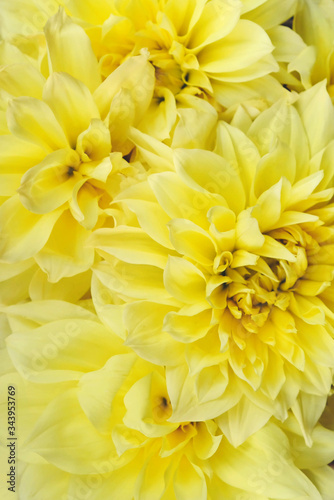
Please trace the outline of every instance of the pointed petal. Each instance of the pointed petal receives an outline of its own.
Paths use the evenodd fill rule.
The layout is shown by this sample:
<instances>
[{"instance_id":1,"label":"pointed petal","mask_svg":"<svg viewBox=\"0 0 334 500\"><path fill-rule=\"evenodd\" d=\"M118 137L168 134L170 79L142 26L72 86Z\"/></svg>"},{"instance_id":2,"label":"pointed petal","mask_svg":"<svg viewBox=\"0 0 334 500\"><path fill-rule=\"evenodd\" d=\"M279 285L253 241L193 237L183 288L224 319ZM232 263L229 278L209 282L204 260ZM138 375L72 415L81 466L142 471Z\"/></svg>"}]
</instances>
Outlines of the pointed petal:
<instances>
[{"instance_id":1,"label":"pointed petal","mask_svg":"<svg viewBox=\"0 0 334 500\"><path fill-rule=\"evenodd\" d=\"M69 146L68 142L62 129L48 105L40 100L29 97L18 97L9 103L8 107L7 116L9 129L14 135L23 140L34 143L43 148L49 153L53 150L65 148Z\"/></svg>"},{"instance_id":2,"label":"pointed petal","mask_svg":"<svg viewBox=\"0 0 334 500\"><path fill-rule=\"evenodd\" d=\"M0 208L0 224L1 240L0 251L1 259L12 262L23 260L33 256L44 246L48 239L55 223L62 213L62 209L44 215L34 214L28 211L21 203L17 194L4 203Z\"/></svg>"},{"instance_id":3,"label":"pointed petal","mask_svg":"<svg viewBox=\"0 0 334 500\"><path fill-rule=\"evenodd\" d=\"M90 233L78 224L67 209L60 217L55 224L49 239L45 245L36 256L36 260L43 271L47 273L49 281L56 282L65 277L69 277L88 270L92 265L94 261L94 250L87 247L87 239Z\"/></svg>"},{"instance_id":4,"label":"pointed petal","mask_svg":"<svg viewBox=\"0 0 334 500\"><path fill-rule=\"evenodd\" d=\"M65 133L71 147L75 149L77 139L80 133L87 129L90 125L91 119L100 117L97 107L88 88L80 81L66 73L53 73L48 79L43 92L43 98L53 112L58 121Z\"/></svg>"},{"instance_id":5,"label":"pointed petal","mask_svg":"<svg viewBox=\"0 0 334 500\"><path fill-rule=\"evenodd\" d=\"M44 29L47 43L50 71L55 72L65 72L80 80L93 92L101 82L101 78L99 73L98 62L92 48L89 38L82 27L75 23L66 15L64 10L60 9L57 14L50 18Z\"/></svg>"}]
</instances>

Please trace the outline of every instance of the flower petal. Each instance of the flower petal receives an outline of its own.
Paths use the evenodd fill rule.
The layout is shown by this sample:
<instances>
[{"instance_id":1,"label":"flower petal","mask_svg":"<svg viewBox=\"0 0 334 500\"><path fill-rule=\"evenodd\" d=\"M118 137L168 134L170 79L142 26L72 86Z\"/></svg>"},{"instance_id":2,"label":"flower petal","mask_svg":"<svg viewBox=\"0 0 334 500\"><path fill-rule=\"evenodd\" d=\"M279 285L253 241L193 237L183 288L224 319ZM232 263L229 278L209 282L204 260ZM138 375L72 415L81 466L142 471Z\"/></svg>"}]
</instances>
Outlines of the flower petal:
<instances>
[{"instance_id":1,"label":"flower petal","mask_svg":"<svg viewBox=\"0 0 334 500\"><path fill-rule=\"evenodd\" d=\"M7 112L8 126L13 135L23 140L36 144L44 149L49 153L53 150L65 148L69 146L67 139L62 129L48 105L40 100L29 97L18 97L9 103Z\"/></svg>"},{"instance_id":2,"label":"flower petal","mask_svg":"<svg viewBox=\"0 0 334 500\"><path fill-rule=\"evenodd\" d=\"M102 119L105 119L109 111L112 101L121 88L127 89L135 105L135 119L138 120L142 118L147 110L152 99L155 79L153 66L149 63L144 55L140 55L129 59L112 73L96 90L94 94L94 99L99 109Z\"/></svg>"},{"instance_id":3,"label":"flower petal","mask_svg":"<svg viewBox=\"0 0 334 500\"><path fill-rule=\"evenodd\" d=\"M0 87L14 97L18 97L23 95L39 99L41 99L44 85L45 83L45 79L41 73L32 65L28 64L20 64L16 63L3 67L0 71Z\"/></svg>"},{"instance_id":4,"label":"flower petal","mask_svg":"<svg viewBox=\"0 0 334 500\"><path fill-rule=\"evenodd\" d=\"M25 447L39 454L50 463L55 465L59 468L73 474L88 474L97 473L93 463L110 460L108 472L112 469L111 457L113 453L112 443L109 436L98 432L88 419L82 410L77 399L76 389L71 389L52 401L38 422Z\"/></svg>"},{"instance_id":5,"label":"flower petal","mask_svg":"<svg viewBox=\"0 0 334 500\"><path fill-rule=\"evenodd\" d=\"M126 341L126 345L132 348L140 356L153 363L161 365L176 365L182 358L184 347L173 339L168 333L162 332L163 319L166 314L174 308L166 305L162 305L152 302L138 301L129 304L125 307L124 316L124 321L128 334Z\"/></svg>"},{"instance_id":6,"label":"flower petal","mask_svg":"<svg viewBox=\"0 0 334 500\"><path fill-rule=\"evenodd\" d=\"M80 176L73 168L77 167L78 161L78 156L71 149L63 149L50 154L41 163L30 169L22 178L21 185L18 191L23 205L31 212L38 214L46 214L60 207L71 198L73 189L80 180Z\"/></svg>"},{"instance_id":7,"label":"flower petal","mask_svg":"<svg viewBox=\"0 0 334 500\"><path fill-rule=\"evenodd\" d=\"M96 118L100 118L97 107L88 88L80 81L66 73L53 73L48 79L43 92L43 99L49 106L65 133L71 147L75 149L78 136L91 125L91 119Z\"/></svg>"},{"instance_id":8,"label":"flower petal","mask_svg":"<svg viewBox=\"0 0 334 500\"><path fill-rule=\"evenodd\" d=\"M90 233L76 222L67 209L59 218L55 224L50 236L43 249L41 249L35 258L42 270L48 274L49 281L56 282L65 277L69 277L88 270L92 265L94 261L94 250L87 247L87 240Z\"/></svg>"},{"instance_id":9,"label":"flower petal","mask_svg":"<svg viewBox=\"0 0 334 500\"><path fill-rule=\"evenodd\" d=\"M188 44L188 48L197 50L226 37L234 28L239 20L240 12L240 7L237 3L233 4L227 0L222 1L214 0L205 5L199 19L192 29Z\"/></svg>"},{"instance_id":10,"label":"flower petal","mask_svg":"<svg viewBox=\"0 0 334 500\"><path fill-rule=\"evenodd\" d=\"M187 303L194 304L205 300L206 281L204 276L199 269L187 260L177 257L170 256L167 263L164 273L164 284L167 291L174 297L182 302Z\"/></svg>"},{"instance_id":11,"label":"flower petal","mask_svg":"<svg viewBox=\"0 0 334 500\"><path fill-rule=\"evenodd\" d=\"M222 39L206 47L199 53L198 58L201 67L204 71L212 73L231 73L250 66L272 52L273 46L268 36L263 29L254 23L246 20L240 20L231 32ZM271 72L268 65L268 73ZM272 59L272 66L274 59Z\"/></svg>"},{"instance_id":12,"label":"flower petal","mask_svg":"<svg viewBox=\"0 0 334 500\"><path fill-rule=\"evenodd\" d=\"M199 500L205 500L207 497L207 488L204 474L201 468L192 463L184 456L178 465L177 471L174 477L174 489L176 500L187 500L190 498L195 498Z\"/></svg>"},{"instance_id":13,"label":"flower petal","mask_svg":"<svg viewBox=\"0 0 334 500\"><path fill-rule=\"evenodd\" d=\"M175 248L179 253L184 255L205 266L209 266L213 264L214 259L216 255L216 251L215 244L208 233L192 222L186 219L172 219L168 224L170 231L170 239Z\"/></svg>"},{"instance_id":14,"label":"flower petal","mask_svg":"<svg viewBox=\"0 0 334 500\"><path fill-rule=\"evenodd\" d=\"M84 373L98 369L116 352L120 353L126 349L121 347L122 342L119 338L114 336L103 326L95 321L77 318L67 319L51 322L29 331L21 333L14 333L7 338L7 344L10 355L17 370L27 379L39 383L47 383L62 382L68 380L78 380ZM84 354L89 351L89 358ZM95 341L91 339L93 332Z\"/></svg>"},{"instance_id":15,"label":"flower petal","mask_svg":"<svg viewBox=\"0 0 334 500\"><path fill-rule=\"evenodd\" d=\"M231 209L238 213L245 207L245 192L238 171L223 158L216 154L209 151L199 150L195 149L191 150L183 149L177 149L174 154L176 171L188 186L198 191L212 193L223 197Z\"/></svg>"},{"instance_id":16,"label":"flower petal","mask_svg":"<svg viewBox=\"0 0 334 500\"><path fill-rule=\"evenodd\" d=\"M93 92L101 82L101 78L99 73L98 62L92 48L89 38L82 27L72 21L65 13L64 9L60 9L57 14L50 18L44 29L47 43L50 71L55 72L65 72L80 80Z\"/></svg>"},{"instance_id":17,"label":"flower petal","mask_svg":"<svg viewBox=\"0 0 334 500\"><path fill-rule=\"evenodd\" d=\"M57 220L61 215L62 209L44 215L34 214L28 211L21 203L19 199L19 195L15 195L4 203L0 208L0 228L1 238L0 253L1 259L10 262L25 260L35 255L45 244L49 237L53 227Z\"/></svg>"},{"instance_id":18,"label":"flower petal","mask_svg":"<svg viewBox=\"0 0 334 500\"><path fill-rule=\"evenodd\" d=\"M90 239L91 246L102 250L122 260L131 264L140 264L155 265L164 268L167 262L168 254L168 250L161 246L147 235L144 231L139 228L123 226L119 226L113 229L104 228L94 232Z\"/></svg>"}]
</instances>

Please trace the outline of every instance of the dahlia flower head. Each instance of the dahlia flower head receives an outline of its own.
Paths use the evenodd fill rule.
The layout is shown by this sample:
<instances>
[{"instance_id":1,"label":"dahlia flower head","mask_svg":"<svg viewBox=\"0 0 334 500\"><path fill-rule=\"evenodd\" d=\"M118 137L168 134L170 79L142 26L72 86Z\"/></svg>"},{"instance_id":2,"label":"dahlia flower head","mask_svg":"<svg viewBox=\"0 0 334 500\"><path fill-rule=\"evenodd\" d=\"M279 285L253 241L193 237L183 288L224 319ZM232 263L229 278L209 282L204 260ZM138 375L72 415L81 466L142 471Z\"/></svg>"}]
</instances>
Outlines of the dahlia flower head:
<instances>
[{"instance_id":1,"label":"dahlia flower head","mask_svg":"<svg viewBox=\"0 0 334 500\"><path fill-rule=\"evenodd\" d=\"M331 387L334 347L332 326L333 234L332 224L334 111L325 84L321 83L303 93L293 102L284 99L259 115L246 132L222 122L218 124L214 150L177 148L173 150L133 129L132 136L139 151L139 157L154 165L163 156L165 171L151 174L144 182L133 185L115 198L136 215L137 224L98 229L92 235L90 241L104 259L93 266L92 296L99 316L141 357L166 368L167 386L173 409L171 421L196 420L216 418L225 435L236 446L273 416L284 421L291 407L305 428L305 397L314 397L314 405L323 408Z\"/></svg>"},{"instance_id":2,"label":"dahlia flower head","mask_svg":"<svg viewBox=\"0 0 334 500\"><path fill-rule=\"evenodd\" d=\"M199 1L187 0L180 2L176 0L132 0L128 2L121 0L100 0L96 2L76 0L52 0L48 2L21 0L22 12L18 13L11 3L1 0L2 22L0 27L4 40L11 44L12 50L23 52L46 74L48 70L47 58L50 54L50 47L46 48L45 42L51 37L57 40L65 30L67 39L71 41L71 50L76 54L82 53L82 44L76 34L79 29L86 34L97 60L101 77L105 78L131 56L139 55L141 50L148 51L150 61L154 66L156 79L155 98L159 101L174 101L174 95L181 93L199 94L214 102L216 106L228 106L249 98L265 98L272 102L278 99L285 91L275 78L282 73L286 76L288 64L302 53L306 45L298 34L280 25L295 13L297 0L286 0L283 5L276 0L203 0ZM153 102L153 109L158 106Z\"/></svg>"},{"instance_id":3,"label":"dahlia flower head","mask_svg":"<svg viewBox=\"0 0 334 500\"><path fill-rule=\"evenodd\" d=\"M334 472L327 464L333 455L334 432L326 422L316 424L312 432L313 446L307 447L298 420L291 412L283 425L274 419L238 447L234 447L222 432L216 420L169 422L173 411L166 383L165 369L139 357L105 326L101 324L88 301L82 301L77 305L66 302L44 300L9 306L1 317L3 326L2 336L6 338L6 348L0 351L5 369L1 378L1 389L13 383L20 395L20 414L25 417L20 423L20 474L18 480L18 497L41 500L46 496L52 500L121 498L125 500L189 500L193 498L216 500L223 498L254 500L303 499L322 500L331 489Z\"/></svg>"},{"instance_id":4,"label":"dahlia flower head","mask_svg":"<svg viewBox=\"0 0 334 500\"><path fill-rule=\"evenodd\" d=\"M333 101L334 95L334 69L333 46L334 36L332 28L334 19L334 8L333 3L329 0L323 0L316 2L309 0L303 0L299 5L296 11L293 24L293 29L302 39L306 43L306 47L299 52L295 52L295 58L290 62L289 70L292 74L295 71L300 74L302 83L304 88L309 88L313 85L325 79L327 83L328 91ZM294 79L291 74L291 84Z\"/></svg>"}]
</instances>

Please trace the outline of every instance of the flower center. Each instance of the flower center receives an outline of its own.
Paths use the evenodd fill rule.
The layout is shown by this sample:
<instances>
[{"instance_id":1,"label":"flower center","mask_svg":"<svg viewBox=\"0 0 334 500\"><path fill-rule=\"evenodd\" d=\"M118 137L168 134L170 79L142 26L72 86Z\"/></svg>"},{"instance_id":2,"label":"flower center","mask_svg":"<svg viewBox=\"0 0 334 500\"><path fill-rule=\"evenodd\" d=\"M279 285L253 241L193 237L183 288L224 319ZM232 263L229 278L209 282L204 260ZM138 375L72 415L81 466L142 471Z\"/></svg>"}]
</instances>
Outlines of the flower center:
<instances>
[{"instance_id":1,"label":"flower center","mask_svg":"<svg viewBox=\"0 0 334 500\"><path fill-rule=\"evenodd\" d=\"M233 269L233 259L224 258L216 268L216 272L223 277L219 293L208 298L215 308L227 309L234 318L240 321L245 330L251 333L257 333L265 323L269 316L273 306L277 307L282 310L286 310L290 301L290 291L294 291L298 285L298 281L303 278L308 268L308 257L318 252L320 247L313 238L299 227L290 227L272 231L268 234L284 245L295 258L295 261L279 260L263 257L259 257L256 265L247 265L239 267Z\"/></svg>"},{"instance_id":2,"label":"flower center","mask_svg":"<svg viewBox=\"0 0 334 500\"><path fill-rule=\"evenodd\" d=\"M158 397L153 408L152 412L154 420L158 423L160 423L164 422L170 418L172 414L172 408L170 400L166 398L168 397L163 396L162 397Z\"/></svg>"}]
</instances>

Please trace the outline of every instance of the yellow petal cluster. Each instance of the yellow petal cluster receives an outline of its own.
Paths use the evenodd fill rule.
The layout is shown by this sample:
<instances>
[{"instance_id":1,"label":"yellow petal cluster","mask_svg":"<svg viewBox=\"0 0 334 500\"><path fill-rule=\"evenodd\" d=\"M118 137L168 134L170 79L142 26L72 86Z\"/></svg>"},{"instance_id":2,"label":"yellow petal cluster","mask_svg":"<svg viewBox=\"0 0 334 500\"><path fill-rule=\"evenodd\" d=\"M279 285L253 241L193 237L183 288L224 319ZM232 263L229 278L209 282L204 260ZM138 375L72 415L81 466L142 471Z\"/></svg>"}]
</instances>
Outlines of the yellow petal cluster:
<instances>
[{"instance_id":1,"label":"yellow petal cluster","mask_svg":"<svg viewBox=\"0 0 334 500\"><path fill-rule=\"evenodd\" d=\"M0 395L0 499L45 500L333 500L334 424L334 209L333 0L12 0L0 0Z\"/></svg>"},{"instance_id":2,"label":"yellow petal cluster","mask_svg":"<svg viewBox=\"0 0 334 500\"><path fill-rule=\"evenodd\" d=\"M334 349L332 330L331 290L334 268L331 255L333 238L332 215L333 180L332 173L333 109L323 84L301 95L293 105L283 100L255 119L247 134L222 122L218 124L215 151L178 148L170 152L171 170L150 175L145 182L132 186L118 197L137 217L137 225L96 230L90 242L106 259L94 266L95 283L93 297L97 310L108 323L141 357L167 368L167 380L176 419L186 420L195 415L196 419L219 418L220 427L236 446L273 415L284 421L288 409L298 404L298 396L304 393L320 397L325 402L331 386ZM327 115L327 134L315 135L313 117L316 109L322 108ZM104 288L108 288L114 305L111 311L103 298ZM284 128L273 128L278 119L284 119ZM298 130L298 139L289 145L290 136ZM138 133L138 144L143 144L143 137ZM248 412L253 412L254 420L250 420Z\"/></svg>"},{"instance_id":3,"label":"yellow petal cluster","mask_svg":"<svg viewBox=\"0 0 334 500\"><path fill-rule=\"evenodd\" d=\"M88 499L121 498L125 500L161 498L165 500L220 498L222 494L238 499L241 495L258 500L265 498L275 499L300 497L322 500L317 485L318 476L331 476L326 465L334 446L334 432L319 423L312 432L313 442L312 453L306 449L296 418L291 414L283 426L274 420L237 448L233 447L219 428L217 420L170 422L173 410L167 389L164 369L142 359L122 344L121 340L103 325L84 302L74 305L67 302L45 300L10 306L6 309L7 331L6 348L1 354L9 369L0 384L5 387L10 378L18 389L29 395L28 399L22 399L22 412L32 411L30 418L22 422L21 431L22 447L20 451L23 463L18 488L19 494L36 499L41 491L48 491L49 498L80 498L84 491ZM89 360L82 355L88 347L90 354Z\"/></svg>"},{"instance_id":4,"label":"yellow petal cluster","mask_svg":"<svg viewBox=\"0 0 334 500\"><path fill-rule=\"evenodd\" d=\"M300 75L300 79L304 88L308 88L320 81L326 79L328 91L333 101L334 93L334 76L333 47L334 37L332 28L334 19L334 7L332 2L327 0L316 2L308 0L304 0L297 9L294 21L294 31L301 36L306 45L303 51L294 60L289 68L289 72L297 71Z\"/></svg>"}]
</instances>

